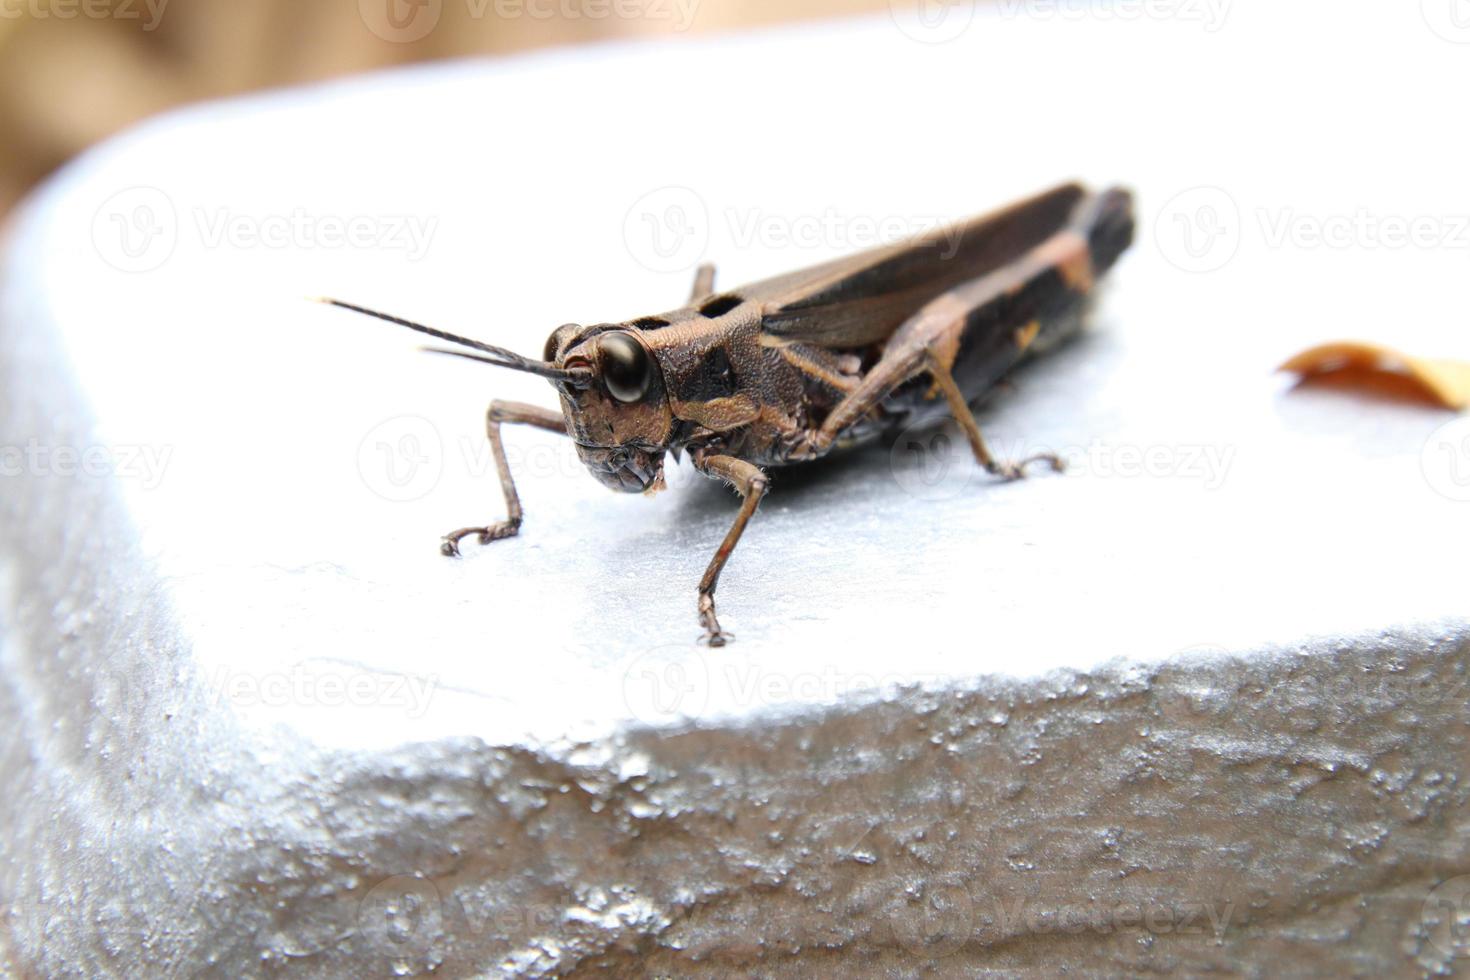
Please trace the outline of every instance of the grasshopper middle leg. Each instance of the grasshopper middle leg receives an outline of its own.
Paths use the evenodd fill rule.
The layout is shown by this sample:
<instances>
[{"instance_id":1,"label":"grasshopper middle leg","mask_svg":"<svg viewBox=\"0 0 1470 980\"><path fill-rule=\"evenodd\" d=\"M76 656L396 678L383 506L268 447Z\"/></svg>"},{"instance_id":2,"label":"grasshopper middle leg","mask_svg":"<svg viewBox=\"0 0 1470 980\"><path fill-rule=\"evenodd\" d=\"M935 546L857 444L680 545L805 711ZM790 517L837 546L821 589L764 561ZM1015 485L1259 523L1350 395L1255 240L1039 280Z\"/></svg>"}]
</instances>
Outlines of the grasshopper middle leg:
<instances>
[{"instance_id":1,"label":"grasshopper middle leg","mask_svg":"<svg viewBox=\"0 0 1470 980\"><path fill-rule=\"evenodd\" d=\"M562 413L527 404L496 400L489 407L486 420L487 434L495 461L506 505L507 516L505 520L487 526L463 528L451 532L443 537L442 554L451 557L459 556L459 541L470 536L478 536L479 543L483 544L517 535L523 519L523 513L504 449L501 434L501 423L525 424L566 435L566 425Z\"/></svg>"},{"instance_id":2,"label":"grasshopper middle leg","mask_svg":"<svg viewBox=\"0 0 1470 980\"><path fill-rule=\"evenodd\" d=\"M699 584L698 603L699 619L706 632L700 641L719 648L735 638L722 630L715 614L714 593L724 566L740 539L747 524L757 508L768 487L767 477L760 468L746 461L723 455L698 455L693 462L701 472L724 479L736 487L743 496L742 506L732 526L716 552Z\"/></svg>"}]
</instances>

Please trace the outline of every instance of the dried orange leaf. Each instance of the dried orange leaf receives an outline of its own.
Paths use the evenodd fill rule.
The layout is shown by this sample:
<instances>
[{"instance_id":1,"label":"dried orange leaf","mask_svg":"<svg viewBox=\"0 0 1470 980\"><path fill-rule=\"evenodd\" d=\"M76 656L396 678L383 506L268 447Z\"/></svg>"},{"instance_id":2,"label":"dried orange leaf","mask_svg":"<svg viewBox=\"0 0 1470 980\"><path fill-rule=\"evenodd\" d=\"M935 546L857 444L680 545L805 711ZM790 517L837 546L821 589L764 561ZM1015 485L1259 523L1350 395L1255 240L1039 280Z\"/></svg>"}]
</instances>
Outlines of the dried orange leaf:
<instances>
[{"instance_id":1,"label":"dried orange leaf","mask_svg":"<svg viewBox=\"0 0 1470 980\"><path fill-rule=\"evenodd\" d=\"M1280 366L1279 370L1298 374L1305 377L1343 372L1371 372L1406 377L1439 405L1461 411L1470 406L1470 362L1412 357L1392 349L1364 342L1335 342L1315 347L1296 355Z\"/></svg>"}]
</instances>

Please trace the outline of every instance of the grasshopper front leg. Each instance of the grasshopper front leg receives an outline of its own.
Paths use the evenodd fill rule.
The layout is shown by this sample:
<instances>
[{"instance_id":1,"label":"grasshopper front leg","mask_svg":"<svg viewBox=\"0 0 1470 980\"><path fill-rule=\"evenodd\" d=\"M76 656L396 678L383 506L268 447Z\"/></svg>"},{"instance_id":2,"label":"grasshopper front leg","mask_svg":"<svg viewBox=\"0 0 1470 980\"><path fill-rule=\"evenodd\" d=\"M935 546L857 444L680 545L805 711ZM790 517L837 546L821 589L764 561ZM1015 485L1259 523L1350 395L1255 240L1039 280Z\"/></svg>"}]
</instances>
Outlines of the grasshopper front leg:
<instances>
[{"instance_id":1,"label":"grasshopper front leg","mask_svg":"<svg viewBox=\"0 0 1470 980\"><path fill-rule=\"evenodd\" d=\"M743 496L742 505L731 528L716 552L699 584L698 601L699 619L706 632L700 641L719 648L735 638L721 630L715 612L714 593L723 568L740 539L746 526L766 492L768 483L765 473L753 464L730 456L696 453L693 457L694 465L700 472L723 479L735 487Z\"/></svg>"},{"instance_id":2,"label":"grasshopper front leg","mask_svg":"<svg viewBox=\"0 0 1470 980\"><path fill-rule=\"evenodd\" d=\"M487 434L496 464L507 510L507 520L486 526L459 529L444 535L441 550L445 556L456 557L460 556L459 543L465 536L478 535L479 543L484 544L516 535L522 522L523 513L504 449L501 434L501 423L525 424L566 435L566 423L561 413L528 404L496 400L489 407L486 420Z\"/></svg>"}]
</instances>

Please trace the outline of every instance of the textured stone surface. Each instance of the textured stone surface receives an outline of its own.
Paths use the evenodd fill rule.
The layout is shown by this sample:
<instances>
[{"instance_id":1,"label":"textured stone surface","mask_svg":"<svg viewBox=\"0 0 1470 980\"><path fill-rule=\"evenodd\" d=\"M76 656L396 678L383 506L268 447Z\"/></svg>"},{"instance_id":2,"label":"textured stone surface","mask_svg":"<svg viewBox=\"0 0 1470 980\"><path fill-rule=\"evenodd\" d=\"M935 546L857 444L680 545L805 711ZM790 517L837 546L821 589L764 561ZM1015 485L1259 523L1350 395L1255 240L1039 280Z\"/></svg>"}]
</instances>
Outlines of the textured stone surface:
<instances>
[{"instance_id":1,"label":"textured stone surface","mask_svg":"<svg viewBox=\"0 0 1470 980\"><path fill-rule=\"evenodd\" d=\"M1464 251L1272 244L1283 213L1326 218L1369 201L1379 215L1420 215L1454 199L1464 153L1422 98L1377 123L1427 144L1410 187L1343 132L1261 161L1261 139L1294 131L1294 108L1229 99L1239 63L1268 66L1282 38L1314 38L1323 71L1392 30L1415 65L1415 91L1452 91L1456 53L1419 20L1239 11L1217 32L1186 21L986 20L948 45L919 45L889 23L707 43L652 56L642 47L419 72L183 114L103 148L52 183L12 228L0 273L0 448L65 448L104 464L74 475L53 456L6 472L0 514L3 751L3 942L15 972L139 975L554 975L558 973L969 976L981 971L1411 975L1464 969L1449 921L1470 863L1463 562L1470 540L1446 416L1410 402L1275 385L1266 373L1286 352L1329 336L1369 334L1427 354L1455 346L1443 312L1458 303ZM1140 246L1118 269L1093 336L1024 373L984 417L998 447L1068 450L1071 475L995 487L954 457L915 458L903 440L811 475L783 473L721 585L722 614L740 642L719 653L694 647L693 584L733 512L729 495L682 472L660 499L617 499L577 473L567 448L534 432L511 435L528 518L524 535L451 564L434 552L438 532L499 513L479 420L490 395L549 402L544 384L412 356L413 341L298 300L330 291L533 351L556 322L652 312L680 299L689 276L639 245L640 199L669 185L692 186L726 285L850 250L866 221L954 217L1070 175L1085 163L1094 182L1123 176L1141 192ZM1199 275L1169 237L1175 194L1209 182L1239 210L1235 259ZM654 154L672 123L742 104L772 106L765 146L804 146L811 163L721 146ZM893 94L892 77L951 93L1027 78L1026 92L984 104L986 138L952 129L956 101ZM1152 100L1039 124L1105 70ZM301 212L307 227L364 216L377 239L340 249L290 230L274 245L250 237ZM142 204L178 224L135 256L119 251L114 222ZM815 123L788 95L814 63L846 94ZM1341 100L1376 105L1384 82L1343 71ZM807 243L742 228L806 228L833 212L838 222ZM391 225L429 231L419 250Z\"/></svg>"}]
</instances>

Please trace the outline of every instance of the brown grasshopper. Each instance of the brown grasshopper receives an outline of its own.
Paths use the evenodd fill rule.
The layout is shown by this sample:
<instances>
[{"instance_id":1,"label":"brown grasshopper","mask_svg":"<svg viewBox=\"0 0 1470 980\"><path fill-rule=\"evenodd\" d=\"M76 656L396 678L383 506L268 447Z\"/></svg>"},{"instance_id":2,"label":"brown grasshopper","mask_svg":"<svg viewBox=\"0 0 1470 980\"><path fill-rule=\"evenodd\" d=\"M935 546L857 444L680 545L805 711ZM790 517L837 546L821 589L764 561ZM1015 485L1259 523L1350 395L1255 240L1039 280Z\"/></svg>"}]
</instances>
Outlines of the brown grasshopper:
<instances>
[{"instance_id":1,"label":"brown grasshopper","mask_svg":"<svg viewBox=\"0 0 1470 980\"><path fill-rule=\"evenodd\" d=\"M1067 184L993 214L922 237L717 294L712 265L699 268L689 304L668 313L617 323L561 326L552 333L539 360L340 301L323 301L394 323L465 348L432 350L547 377L560 396L561 412L497 399L489 407L486 425L508 512L505 521L453 531L443 538L442 553L456 558L461 540L474 535L483 544L517 535L524 517L502 442L501 425L512 422L570 435L580 458L604 485L626 493L663 490L664 454L687 452L698 471L734 485L744 501L698 586L698 614L706 642L717 647L734 638L719 627L713 598L721 572L769 486L766 468L811 461L903 428L952 415L962 425L978 463L995 476L1017 480L1032 462L1062 469L1061 459L1047 453L1011 463L993 457L969 407L1017 364L1079 331L1096 281L1133 240L1131 196L1118 188L1097 195Z\"/></svg>"}]
</instances>

